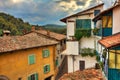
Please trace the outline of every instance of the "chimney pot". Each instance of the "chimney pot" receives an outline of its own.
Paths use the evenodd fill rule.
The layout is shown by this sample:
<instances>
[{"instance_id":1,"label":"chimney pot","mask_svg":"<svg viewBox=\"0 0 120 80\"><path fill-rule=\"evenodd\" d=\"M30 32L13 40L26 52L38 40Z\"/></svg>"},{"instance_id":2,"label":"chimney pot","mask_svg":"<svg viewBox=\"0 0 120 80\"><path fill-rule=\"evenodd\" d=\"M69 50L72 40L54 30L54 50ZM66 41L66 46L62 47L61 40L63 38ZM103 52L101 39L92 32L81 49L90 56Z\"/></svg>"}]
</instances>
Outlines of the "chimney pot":
<instances>
[{"instance_id":1,"label":"chimney pot","mask_svg":"<svg viewBox=\"0 0 120 80\"><path fill-rule=\"evenodd\" d=\"M3 36L5 37L6 36L10 36L10 33L12 33L8 30L3 30Z\"/></svg>"},{"instance_id":2,"label":"chimney pot","mask_svg":"<svg viewBox=\"0 0 120 80\"><path fill-rule=\"evenodd\" d=\"M50 33L50 32L51 31L47 30L47 34L49 37Z\"/></svg>"}]
</instances>

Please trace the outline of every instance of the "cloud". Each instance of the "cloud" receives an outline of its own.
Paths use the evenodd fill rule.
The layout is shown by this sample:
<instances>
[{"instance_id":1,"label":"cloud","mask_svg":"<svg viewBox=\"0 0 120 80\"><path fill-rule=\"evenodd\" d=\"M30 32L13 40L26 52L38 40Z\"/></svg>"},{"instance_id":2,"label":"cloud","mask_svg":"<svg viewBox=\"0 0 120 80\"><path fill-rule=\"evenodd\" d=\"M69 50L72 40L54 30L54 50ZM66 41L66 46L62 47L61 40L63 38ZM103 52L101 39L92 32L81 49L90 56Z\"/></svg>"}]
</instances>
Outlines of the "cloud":
<instances>
[{"instance_id":1,"label":"cloud","mask_svg":"<svg viewBox=\"0 0 120 80\"><path fill-rule=\"evenodd\" d=\"M64 11L68 12L68 14L73 14L73 12L77 12L89 7L96 4L97 2L97 0L60 0L55 2L58 3L59 7Z\"/></svg>"},{"instance_id":2,"label":"cloud","mask_svg":"<svg viewBox=\"0 0 120 80\"><path fill-rule=\"evenodd\" d=\"M61 24L58 20L66 16L80 11L84 9L90 7L88 6L92 6L96 4L97 0L0 0L0 10L1 12L5 12L19 18L21 18L25 21L30 22L32 24L38 24L42 25L40 24L56 23ZM106 1L107 0L103 0L106 2L105 3L109 4ZM109 3L109 0L108 1Z\"/></svg>"}]
</instances>

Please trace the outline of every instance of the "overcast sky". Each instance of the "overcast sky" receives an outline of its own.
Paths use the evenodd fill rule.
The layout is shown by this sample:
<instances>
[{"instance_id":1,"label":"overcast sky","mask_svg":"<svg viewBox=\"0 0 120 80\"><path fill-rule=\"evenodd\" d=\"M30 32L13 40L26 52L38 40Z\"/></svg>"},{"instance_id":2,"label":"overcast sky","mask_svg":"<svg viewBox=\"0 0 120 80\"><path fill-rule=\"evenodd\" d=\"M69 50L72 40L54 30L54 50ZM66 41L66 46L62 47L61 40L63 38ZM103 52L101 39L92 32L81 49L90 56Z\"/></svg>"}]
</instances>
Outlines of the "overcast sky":
<instances>
[{"instance_id":1,"label":"overcast sky","mask_svg":"<svg viewBox=\"0 0 120 80\"><path fill-rule=\"evenodd\" d=\"M107 7L111 6L112 2L116 0L0 0L0 12L4 12L12 15L18 18L21 18L25 21L30 23L31 24L37 24L41 25L48 24L61 24L59 25L64 24L58 20L62 19L60 18L64 18L64 17L80 11L91 6L93 6L97 4L98 3L104 2L106 7Z\"/></svg>"}]
</instances>

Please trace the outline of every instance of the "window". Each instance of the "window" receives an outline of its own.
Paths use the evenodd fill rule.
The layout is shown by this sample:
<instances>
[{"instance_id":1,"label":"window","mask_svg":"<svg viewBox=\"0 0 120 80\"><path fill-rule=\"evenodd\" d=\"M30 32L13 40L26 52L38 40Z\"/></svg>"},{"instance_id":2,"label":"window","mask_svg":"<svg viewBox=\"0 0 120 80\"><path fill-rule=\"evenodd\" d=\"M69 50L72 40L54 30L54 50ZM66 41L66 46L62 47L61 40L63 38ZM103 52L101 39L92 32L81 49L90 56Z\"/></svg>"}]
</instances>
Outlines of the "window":
<instances>
[{"instance_id":1,"label":"window","mask_svg":"<svg viewBox=\"0 0 120 80\"><path fill-rule=\"evenodd\" d=\"M50 53L48 49L45 50L44 49L42 55L43 53L43 57L49 57Z\"/></svg>"},{"instance_id":2,"label":"window","mask_svg":"<svg viewBox=\"0 0 120 80\"><path fill-rule=\"evenodd\" d=\"M29 64L34 64L35 62L35 55L33 54L34 55L29 55L28 58L29 62L28 60Z\"/></svg>"},{"instance_id":3,"label":"window","mask_svg":"<svg viewBox=\"0 0 120 80\"><path fill-rule=\"evenodd\" d=\"M77 19L76 22L76 28L91 28L91 19Z\"/></svg>"},{"instance_id":4,"label":"window","mask_svg":"<svg viewBox=\"0 0 120 80\"><path fill-rule=\"evenodd\" d=\"M44 68L44 73L46 73L50 72L50 65L45 65Z\"/></svg>"},{"instance_id":5,"label":"window","mask_svg":"<svg viewBox=\"0 0 120 80\"><path fill-rule=\"evenodd\" d=\"M94 10L94 16L95 16L100 13L100 10Z\"/></svg>"},{"instance_id":6,"label":"window","mask_svg":"<svg viewBox=\"0 0 120 80\"><path fill-rule=\"evenodd\" d=\"M38 80L38 73L34 74L33 74L28 77L28 80Z\"/></svg>"}]
</instances>

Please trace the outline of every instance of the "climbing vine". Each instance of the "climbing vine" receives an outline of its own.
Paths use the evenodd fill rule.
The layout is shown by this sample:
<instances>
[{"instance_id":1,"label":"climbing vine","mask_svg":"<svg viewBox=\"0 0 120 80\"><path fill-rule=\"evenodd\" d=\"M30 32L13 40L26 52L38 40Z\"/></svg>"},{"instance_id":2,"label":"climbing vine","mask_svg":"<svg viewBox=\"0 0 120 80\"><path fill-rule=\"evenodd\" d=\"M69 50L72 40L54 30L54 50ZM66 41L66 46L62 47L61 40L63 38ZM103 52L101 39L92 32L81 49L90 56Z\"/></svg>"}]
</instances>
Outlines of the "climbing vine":
<instances>
[{"instance_id":1,"label":"climbing vine","mask_svg":"<svg viewBox=\"0 0 120 80\"><path fill-rule=\"evenodd\" d=\"M93 34L96 35L97 35L100 29L98 28L94 28L93 30Z\"/></svg>"},{"instance_id":2,"label":"climbing vine","mask_svg":"<svg viewBox=\"0 0 120 80\"><path fill-rule=\"evenodd\" d=\"M93 49L87 48L83 48L85 49L81 49L80 53L82 57L90 56L91 57L96 56L96 51Z\"/></svg>"},{"instance_id":3,"label":"climbing vine","mask_svg":"<svg viewBox=\"0 0 120 80\"><path fill-rule=\"evenodd\" d=\"M79 40L83 37L90 37L91 35L91 29L87 29L79 28L80 29L76 29L75 33L75 37L78 41Z\"/></svg>"}]
</instances>

